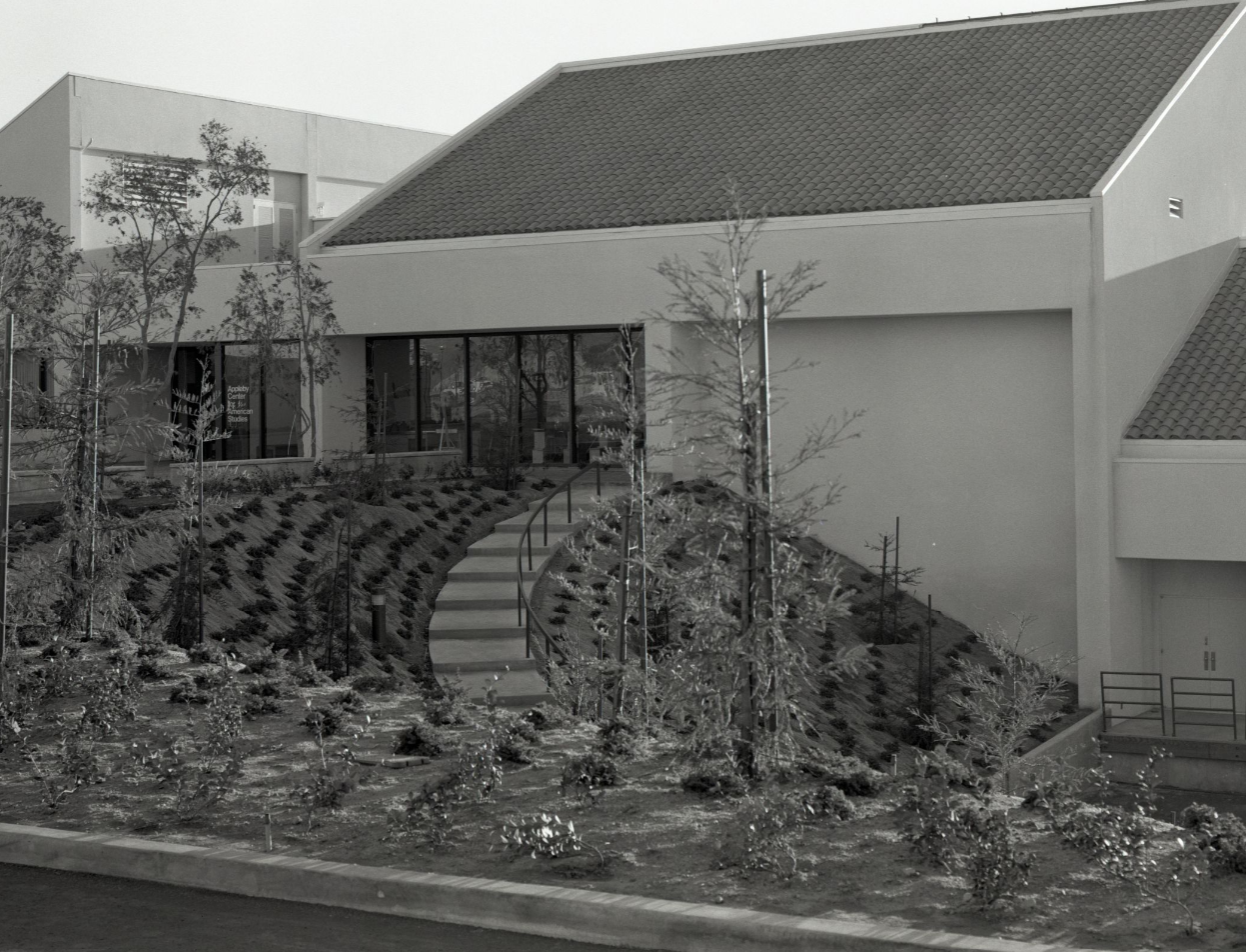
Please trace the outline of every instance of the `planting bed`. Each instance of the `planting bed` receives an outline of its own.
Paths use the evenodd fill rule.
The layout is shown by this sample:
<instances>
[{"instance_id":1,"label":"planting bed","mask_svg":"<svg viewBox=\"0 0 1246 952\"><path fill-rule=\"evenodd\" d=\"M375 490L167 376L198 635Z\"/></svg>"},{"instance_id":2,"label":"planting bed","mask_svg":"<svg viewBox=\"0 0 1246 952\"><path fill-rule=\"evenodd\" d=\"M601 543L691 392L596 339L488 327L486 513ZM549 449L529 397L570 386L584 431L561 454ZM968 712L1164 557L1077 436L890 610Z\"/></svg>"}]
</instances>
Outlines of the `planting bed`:
<instances>
[{"instance_id":1,"label":"planting bed","mask_svg":"<svg viewBox=\"0 0 1246 952\"><path fill-rule=\"evenodd\" d=\"M279 667L261 674L238 673L235 684L245 693L263 681L279 684L282 711L244 722L240 744L249 754L237 789L198 819L180 820L171 811L172 795L131 761L133 743L194 724L202 737L205 707L168 702L175 679L219 670L217 665L190 663L179 649L155 658L169 677L140 686L136 720L118 722L117 733L95 745L106 776L101 783L84 785L51 813L41 802L41 787L19 744L8 741L0 752L0 821L151 835L175 842L265 849L264 814L270 815L275 850L328 860L542 883L566 882L618 892L749 907L792 914L861 917L902 925L1107 949L1232 948L1246 941L1246 895L1240 876L1211 880L1194 905L1206 931L1197 939L1185 938L1170 908L1144 905L1130 889L1107 881L1079 855L1060 846L1043 816L1013 805L1024 847L1036 853L1031 882L1018 899L984 914L969 901L966 879L920 863L900 833L910 814L897 808L905 776L884 779L878 796L850 798L856 816L841 822L823 818L801 828L791 847L795 876L785 858L777 871L744 869L738 847L745 800L705 798L682 790L670 740L655 740L636 758L618 760L620 782L591 801L559 793L565 762L590 750L599 732L591 724L574 723L541 732L529 765L509 763L491 799L452 807L447 843L439 849L424 845L419 834L387 842L387 816L412 793L448 774L456 764L458 743L479 744L489 729L485 710L468 712L473 723L443 728L446 752L401 768L358 768L358 788L344 794L340 808L308 814L296 791L312 781L321 756L315 738L303 724L307 705L326 707L350 682L297 688ZM343 745L362 757L389 754L399 733L427 706L421 696L409 691L363 694L364 706L342 714L342 728L325 742L330 761ZM608 862L600 868L592 848L552 861L505 849L500 838L505 820L544 811L572 821L587 845L602 852ZM73 718L87 700L85 684L49 702L27 743L46 752L55 749L54 715ZM78 663L105 665L104 650L85 645ZM812 790L814 780L784 785L786 791Z\"/></svg>"}]
</instances>

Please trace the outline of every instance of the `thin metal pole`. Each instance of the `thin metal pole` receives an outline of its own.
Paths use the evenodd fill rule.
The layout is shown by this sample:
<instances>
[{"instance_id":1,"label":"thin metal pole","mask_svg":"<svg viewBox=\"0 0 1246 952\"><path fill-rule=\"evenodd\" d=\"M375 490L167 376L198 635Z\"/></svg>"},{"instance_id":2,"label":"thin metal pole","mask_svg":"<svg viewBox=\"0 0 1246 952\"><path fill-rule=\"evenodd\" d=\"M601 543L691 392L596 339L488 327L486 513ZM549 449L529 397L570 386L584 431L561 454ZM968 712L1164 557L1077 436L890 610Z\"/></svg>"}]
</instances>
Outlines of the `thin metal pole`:
<instances>
[{"instance_id":1,"label":"thin metal pole","mask_svg":"<svg viewBox=\"0 0 1246 952\"><path fill-rule=\"evenodd\" d=\"M893 548L894 578L893 585L892 630L893 638L898 641L899 626L898 619L900 600L900 566L899 562L900 554L900 520L897 515L895 522L895 531Z\"/></svg>"},{"instance_id":2,"label":"thin metal pole","mask_svg":"<svg viewBox=\"0 0 1246 952\"><path fill-rule=\"evenodd\" d=\"M615 699L615 713L617 718L622 706L623 694L623 670L627 660L627 646L626 641L629 598L629 566L631 542L631 508L630 499L624 508L622 519L621 550L618 590L619 609L618 628L618 659L620 667Z\"/></svg>"},{"instance_id":3,"label":"thin metal pole","mask_svg":"<svg viewBox=\"0 0 1246 952\"><path fill-rule=\"evenodd\" d=\"M350 675L352 628L352 606L353 562L351 545L352 533L353 505L353 496L348 502L346 521L346 581L345 602L346 616L344 653L345 657L345 674Z\"/></svg>"},{"instance_id":4,"label":"thin metal pole","mask_svg":"<svg viewBox=\"0 0 1246 952\"><path fill-rule=\"evenodd\" d=\"M205 549L204 526L204 487L203 458L204 454L203 439L203 428L201 427L196 439L197 517L197 555L198 641L201 645L205 643L204 606L204 571ZM202 415L203 409L202 395L197 412Z\"/></svg>"},{"instance_id":5,"label":"thin metal pole","mask_svg":"<svg viewBox=\"0 0 1246 952\"><path fill-rule=\"evenodd\" d=\"M94 637L94 609L96 585L95 575L96 567L99 479L100 376L100 310L96 308L93 331L92 388L93 413L91 441L91 493L88 574L88 618L87 633L89 639Z\"/></svg>"},{"instance_id":6,"label":"thin metal pole","mask_svg":"<svg viewBox=\"0 0 1246 952\"><path fill-rule=\"evenodd\" d=\"M0 701L5 699L7 681L5 671L8 635L7 601L10 485L11 467L11 439L12 425L14 316L11 312L6 315L3 370L4 382L2 409L0 416L3 421L3 433L0 445L0 518L4 521L0 525L0 617Z\"/></svg>"},{"instance_id":7,"label":"thin metal pole","mask_svg":"<svg viewBox=\"0 0 1246 952\"><path fill-rule=\"evenodd\" d=\"M882 562L880 576L879 612L878 621L878 643L884 643L885 619L885 604L889 546L891 540L884 534L883 539Z\"/></svg>"}]
</instances>

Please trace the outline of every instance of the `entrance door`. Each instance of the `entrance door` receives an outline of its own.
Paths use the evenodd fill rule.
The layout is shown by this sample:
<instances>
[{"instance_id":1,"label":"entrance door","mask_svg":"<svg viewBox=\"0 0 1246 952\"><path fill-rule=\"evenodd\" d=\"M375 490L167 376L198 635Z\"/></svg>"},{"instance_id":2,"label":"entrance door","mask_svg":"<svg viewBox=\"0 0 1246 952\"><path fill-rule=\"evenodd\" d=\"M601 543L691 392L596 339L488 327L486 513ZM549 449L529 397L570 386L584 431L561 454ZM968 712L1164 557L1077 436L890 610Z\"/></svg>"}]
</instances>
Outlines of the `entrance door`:
<instances>
[{"instance_id":1,"label":"entrance door","mask_svg":"<svg viewBox=\"0 0 1246 952\"><path fill-rule=\"evenodd\" d=\"M1164 676L1166 696L1170 677L1234 678L1237 695L1237 711L1246 710L1246 619L1246 599L1160 595L1157 616L1160 638L1162 671Z\"/></svg>"}]
</instances>

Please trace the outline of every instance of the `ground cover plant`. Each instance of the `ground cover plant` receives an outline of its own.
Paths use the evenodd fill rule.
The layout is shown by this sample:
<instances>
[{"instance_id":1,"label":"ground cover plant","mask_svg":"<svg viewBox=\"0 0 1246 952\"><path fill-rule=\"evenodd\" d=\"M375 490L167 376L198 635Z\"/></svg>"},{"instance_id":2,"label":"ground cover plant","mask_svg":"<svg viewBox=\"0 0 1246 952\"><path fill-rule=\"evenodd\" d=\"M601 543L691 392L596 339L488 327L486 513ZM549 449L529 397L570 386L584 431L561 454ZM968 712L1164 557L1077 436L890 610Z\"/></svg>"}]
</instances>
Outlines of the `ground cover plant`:
<instances>
[{"instance_id":1,"label":"ground cover plant","mask_svg":"<svg viewBox=\"0 0 1246 952\"><path fill-rule=\"evenodd\" d=\"M1041 795L1009 797L970 782L978 773L936 754L922 769L878 772L850 755L813 754L789 775L753 784L712 761L689 763L679 757L679 738L660 730L641 746L611 757L619 730L549 709L527 715L463 706L463 722L431 728L437 696L413 689L363 695L366 708L343 696L351 681L300 686L286 657L256 657L258 672L238 668L244 655L163 648L156 657L172 678L203 687L206 704L170 704L169 682L125 681L134 719L121 715L92 739L75 730L91 683L112 666L110 653L137 659L137 646L108 649L88 643L71 660L77 673L45 699L35 669L65 662L34 647L21 649L28 707L17 733L6 727L0 740L0 821L140 834L177 842L266 849L329 860L543 883L576 881L606 890L807 915L866 917L900 925L1108 949L1231 948L1245 939L1238 828L1210 808L1191 811L1184 826L1147 818L1148 851L1165 863L1181 837L1217 867L1188 902L1203 934L1186 937L1184 916L1167 902L1153 901L1077 848ZM912 831L924 823L913 799L924 796L984 814L981 828L943 818L955 855L945 866L915 846ZM497 755L505 735L520 721L530 727L530 762L516 764ZM276 689L285 709L248 720L240 714L246 699ZM339 710L339 732L326 737L303 724L308 710ZM399 769L377 765L408 743L424 751ZM990 827L1006 818L1008 837Z\"/></svg>"}]
</instances>

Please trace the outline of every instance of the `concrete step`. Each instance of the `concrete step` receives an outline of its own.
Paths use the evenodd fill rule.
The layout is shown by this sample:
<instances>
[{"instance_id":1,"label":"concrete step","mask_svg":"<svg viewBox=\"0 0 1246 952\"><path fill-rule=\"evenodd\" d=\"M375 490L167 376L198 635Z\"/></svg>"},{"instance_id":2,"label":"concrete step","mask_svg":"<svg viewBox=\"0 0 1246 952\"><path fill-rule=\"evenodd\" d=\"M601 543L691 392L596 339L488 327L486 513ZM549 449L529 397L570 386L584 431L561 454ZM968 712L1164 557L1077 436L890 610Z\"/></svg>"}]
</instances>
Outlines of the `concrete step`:
<instances>
[{"instance_id":1,"label":"concrete step","mask_svg":"<svg viewBox=\"0 0 1246 952\"><path fill-rule=\"evenodd\" d=\"M463 629L510 629L522 626L518 620L516 601L512 600L509 608L456 610L446 612L434 611L429 627L430 633Z\"/></svg>"},{"instance_id":2,"label":"concrete step","mask_svg":"<svg viewBox=\"0 0 1246 952\"><path fill-rule=\"evenodd\" d=\"M433 654L434 669L452 668L458 665L479 664L495 667L514 663L533 668L525 656L525 641L522 634L518 637L484 641L468 639L458 640L449 638L440 639Z\"/></svg>"},{"instance_id":3,"label":"concrete step","mask_svg":"<svg viewBox=\"0 0 1246 952\"><path fill-rule=\"evenodd\" d=\"M468 670L460 668L456 670L437 670L439 677L459 677L471 700L483 700L487 684L495 684L500 703L509 706L531 706L543 700L548 700L548 687L539 671L532 669L507 669L506 665L499 664L489 668ZM500 678L496 682L492 680L494 676Z\"/></svg>"},{"instance_id":4,"label":"concrete step","mask_svg":"<svg viewBox=\"0 0 1246 952\"><path fill-rule=\"evenodd\" d=\"M513 579L509 582L448 582L439 594L434 607L435 612L447 611L451 612L498 609L515 609L517 605L517 591ZM524 583L525 594L531 595L533 584L530 580Z\"/></svg>"},{"instance_id":5,"label":"concrete step","mask_svg":"<svg viewBox=\"0 0 1246 952\"><path fill-rule=\"evenodd\" d=\"M554 550L554 546L546 546L539 544L541 540L539 535L532 539L532 545L530 549L526 544L521 547L519 543L519 536L488 536L469 547L466 558L483 557L508 557L513 561L518 553L522 550L526 562L530 552L533 561L542 560Z\"/></svg>"}]
</instances>

